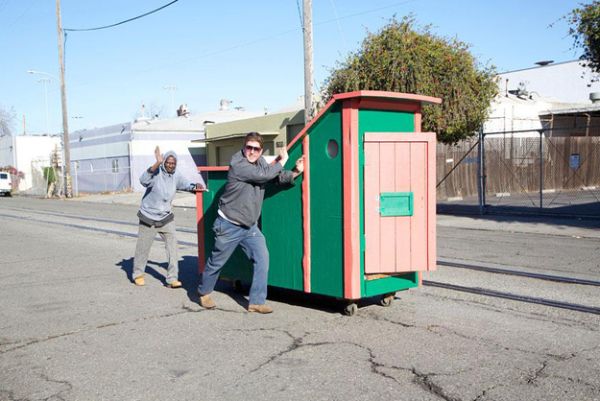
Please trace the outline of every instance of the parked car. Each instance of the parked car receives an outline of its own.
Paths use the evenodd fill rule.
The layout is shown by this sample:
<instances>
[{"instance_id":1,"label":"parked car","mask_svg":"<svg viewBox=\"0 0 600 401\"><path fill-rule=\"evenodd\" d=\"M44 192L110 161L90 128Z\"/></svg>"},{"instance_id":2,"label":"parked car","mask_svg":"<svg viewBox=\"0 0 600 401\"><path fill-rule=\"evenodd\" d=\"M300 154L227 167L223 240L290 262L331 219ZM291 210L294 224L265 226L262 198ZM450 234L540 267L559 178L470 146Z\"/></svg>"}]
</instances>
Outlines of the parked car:
<instances>
[{"instance_id":1,"label":"parked car","mask_svg":"<svg viewBox=\"0 0 600 401\"><path fill-rule=\"evenodd\" d=\"M7 172L0 172L0 194L4 195L11 196L12 188L12 182L10 174Z\"/></svg>"}]
</instances>

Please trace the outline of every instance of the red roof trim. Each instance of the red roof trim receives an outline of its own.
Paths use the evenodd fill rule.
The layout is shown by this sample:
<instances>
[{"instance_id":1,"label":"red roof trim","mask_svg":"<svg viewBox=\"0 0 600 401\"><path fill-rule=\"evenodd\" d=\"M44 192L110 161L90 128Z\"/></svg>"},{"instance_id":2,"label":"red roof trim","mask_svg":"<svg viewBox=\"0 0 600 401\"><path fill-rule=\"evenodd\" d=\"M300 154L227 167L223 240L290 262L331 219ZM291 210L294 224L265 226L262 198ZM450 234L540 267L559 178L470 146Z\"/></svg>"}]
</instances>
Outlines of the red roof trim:
<instances>
[{"instance_id":1,"label":"red roof trim","mask_svg":"<svg viewBox=\"0 0 600 401\"><path fill-rule=\"evenodd\" d=\"M434 97L415 94L411 94L395 92L385 91L374 91L366 90L364 91L359 91L337 94L333 96L334 99L339 100L357 97L365 97L388 98L402 100L417 101L425 103L436 104L441 104L443 99Z\"/></svg>"},{"instance_id":2,"label":"red roof trim","mask_svg":"<svg viewBox=\"0 0 600 401\"><path fill-rule=\"evenodd\" d=\"M292 139L287 146L288 150L299 140L303 137L314 123L337 101L352 98L375 98L399 100L432 104L441 104L443 99L434 97L421 95L386 91L366 91L357 91L333 95L333 96L314 118Z\"/></svg>"},{"instance_id":3,"label":"red roof trim","mask_svg":"<svg viewBox=\"0 0 600 401\"><path fill-rule=\"evenodd\" d=\"M198 169L198 171L202 172L207 171L228 171L230 167L226 166L199 166Z\"/></svg>"}]
</instances>

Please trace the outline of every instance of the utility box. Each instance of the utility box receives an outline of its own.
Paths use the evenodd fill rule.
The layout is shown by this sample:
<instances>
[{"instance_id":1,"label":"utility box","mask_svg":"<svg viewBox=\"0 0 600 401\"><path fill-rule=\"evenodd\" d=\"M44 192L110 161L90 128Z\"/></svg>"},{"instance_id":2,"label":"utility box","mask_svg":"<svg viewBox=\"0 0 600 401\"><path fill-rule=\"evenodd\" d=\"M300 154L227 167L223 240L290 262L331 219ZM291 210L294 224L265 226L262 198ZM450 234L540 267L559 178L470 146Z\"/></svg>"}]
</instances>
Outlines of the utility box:
<instances>
[{"instance_id":1,"label":"utility box","mask_svg":"<svg viewBox=\"0 0 600 401\"><path fill-rule=\"evenodd\" d=\"M319 113L288 145L289 160L286 168L291 169L300 156L305 156L305 170L292 187L267 186L261 218L259 224L265 236L270 255L269 285L277 287L328 296L347 301L346 314L352 314L357 310L356 301L368 297L381 297L382 305L389 305L395 292L419 286L420 272L434 270L436 266L436 204L435 171L436 134L421 132L421 112L423 104L440 104L440 98L391 92L358 91L335 95ZM197 193L199 271L203 271L205 262L213 247L214 237L212 226L218 210L218 200L226 184L228 167L208 166L199 167L199 171L208 173L207 185L209 192ZM251 283L252 265L238 248L223 270L220 277L244 283Z\"/></svg>"}]
</instances>

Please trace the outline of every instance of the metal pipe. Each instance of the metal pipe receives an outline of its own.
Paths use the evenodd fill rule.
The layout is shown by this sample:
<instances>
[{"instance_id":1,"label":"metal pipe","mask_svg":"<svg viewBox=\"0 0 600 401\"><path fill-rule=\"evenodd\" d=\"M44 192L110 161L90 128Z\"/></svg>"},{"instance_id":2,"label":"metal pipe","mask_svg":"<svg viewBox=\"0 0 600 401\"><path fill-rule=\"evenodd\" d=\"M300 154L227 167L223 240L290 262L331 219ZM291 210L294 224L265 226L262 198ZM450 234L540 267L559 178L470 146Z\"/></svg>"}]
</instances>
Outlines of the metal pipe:
<instances>
[{"instance_id":1,"label":"metal pipe","mask_svg":"<svg viewBox=\"0 0 600 401\"><path fill-rule=\"evenodd\" d=\"M544 208L543 207L543 130L538 131L540 135L539 148L540 170L540 185L539 183L540 189L539 195L540 199L540 209Z\"/></svg>"}]
</instances>

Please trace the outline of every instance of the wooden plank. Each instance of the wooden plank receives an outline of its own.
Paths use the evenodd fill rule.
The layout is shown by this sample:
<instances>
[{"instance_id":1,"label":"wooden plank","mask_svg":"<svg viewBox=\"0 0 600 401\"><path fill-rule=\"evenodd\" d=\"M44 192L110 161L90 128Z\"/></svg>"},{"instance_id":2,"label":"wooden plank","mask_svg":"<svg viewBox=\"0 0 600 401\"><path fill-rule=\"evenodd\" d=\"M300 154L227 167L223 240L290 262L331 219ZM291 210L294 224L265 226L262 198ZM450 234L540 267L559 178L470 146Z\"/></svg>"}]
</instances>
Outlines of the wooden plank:
<instances>
[{"instance_id":1,"label":"wooden plank","mask_svg":"<svg viewBox=\"0 0 600 401\"><path fill-rule=\"evenodd\" d=\"M396 217L380 217L380 229L379 233L380 237L380 263L378 272L394 272L396 269L396 225L395 223ZM395 192L396 157L394 144L380 144L379 152L380 156L379 163L379 179L380 185L379 192Z\"/></svg>"},{"instance_id":2,"label":"wooden plank","mask_svg":"<svg viewBox=\"0 0 600 401\"><path fill-rule=\"evenodd\" d=\"M364 148L365 165L364 172L364 186L365 242L365 273L372 273L378 271L380 264L380 241L379 208L380 204L379 199L380 190L379 185L379 143L365 143Z\"/></svg>"},{"instance_id":3,"label":"wooden plank","mask_svg":"<svg viewBox=\"0 0 600 401\"><path fill-rule=\"evenodd\" d=\"M411 161L410 175L411 177L411 189L414 195L414 212L411 224L411 270L415 271L426 270L427 266L427 232L426 187L427 178L426 174L425 165L427 161L426 152L426 143L410 143Z\"/></svg>"},{"instance_id":4,"label":"wooden plank","mask_svg":"<svg viewBox=\"0 0 600 401\"><path fill-rule=\"evenodd\" d=\"M412 241L411 234L411 227L412 217L404 216L399 216L394 218L395 222L395 247L396 251L395 256L395 271L400 272L411 271L411 245ZM411 179L410 172L411 163L410 144L406 143L394 143L395 157L395 192L411 192Z\"/></svg>"}]
</instances>

